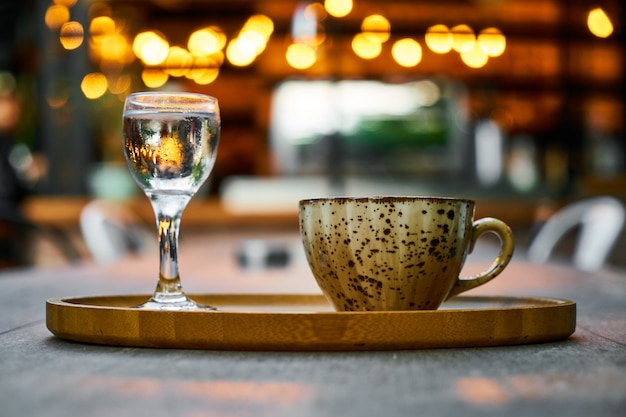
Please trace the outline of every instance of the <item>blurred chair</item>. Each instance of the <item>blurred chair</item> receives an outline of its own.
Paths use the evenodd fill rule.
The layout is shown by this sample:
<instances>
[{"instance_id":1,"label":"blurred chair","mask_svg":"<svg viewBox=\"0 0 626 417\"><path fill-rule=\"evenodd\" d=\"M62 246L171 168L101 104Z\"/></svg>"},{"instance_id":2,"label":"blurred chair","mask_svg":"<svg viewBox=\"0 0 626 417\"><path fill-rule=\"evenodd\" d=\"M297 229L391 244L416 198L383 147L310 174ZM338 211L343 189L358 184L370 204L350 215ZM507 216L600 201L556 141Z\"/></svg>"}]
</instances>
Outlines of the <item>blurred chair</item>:
<instances>
[{"instance_id":1,"label":"blurred chair","mask_svg":"<svg viewBox=\"0 0 626 417\"><path fill-rule=\"evenodd\" d=\"M35 251L39 240L48 240L59 252L64 261L71 262L78 262L81 258L81 254L74 244L68 232L63 227L46 226L33 223L24 217L19 206L14 203L0 200L0 268L18 267L35 265L38 261L38 255Z\"/></svg>"},{"instance_id":2,"label":"blurred chair","mask_svg":"<svg viewBox=\"0 0 626 417\"><path fill-rule=\"evenodd\" d=\"M96 262L103 264L110 264L130 254L140 254L150 247L154 237L146 228L135 213L121 203L105 200L93 200L84 207L80 216L80 226L85 245Z\"/></svg>"},{"instance_id":3,"label":"blurred chair","mask_svg":"<svg viewBox=\"0 0 626 417\"><path fill-rule=\"evenodd\" d=\"M552 215L538 231L528 248L527 255L530 261L536 263L545 263L552 255L556 246L569 232L578 227L580 228L575 245L572 259L574 266L582 270L591 271L600 269L605 265L612 250L617 242L624 225L626 216L624 206L618 199L608 196L603 196L583 200L569 204Z\"/></svg>"}]
</instances>

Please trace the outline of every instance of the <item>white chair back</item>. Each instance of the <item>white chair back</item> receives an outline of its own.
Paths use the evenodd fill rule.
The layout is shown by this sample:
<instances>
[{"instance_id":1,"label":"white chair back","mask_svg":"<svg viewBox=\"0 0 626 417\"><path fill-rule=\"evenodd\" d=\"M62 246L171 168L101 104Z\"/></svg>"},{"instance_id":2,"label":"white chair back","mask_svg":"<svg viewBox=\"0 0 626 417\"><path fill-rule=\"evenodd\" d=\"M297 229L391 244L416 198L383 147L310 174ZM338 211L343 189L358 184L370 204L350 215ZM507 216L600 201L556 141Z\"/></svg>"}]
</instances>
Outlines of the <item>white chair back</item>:
<instances>
[{"instance_id":1,"label":"white chair back","mask_svg":"<svg viewBox=\"0 0 626 417\"><path fill-rule=\"evenodd\" d=\"M576 243L573 255L573 265L582 270L593 271L602 268L605 264L620 235L625 223L626 213L624 206L618 199L610 196L603 196L579 201L566 206L550 217L537 234L529 246L527 252L528 259L535 263L545 263L551 256L556 246L569 231L578 226L581 228Z\"/></svg>"}]
</instances>

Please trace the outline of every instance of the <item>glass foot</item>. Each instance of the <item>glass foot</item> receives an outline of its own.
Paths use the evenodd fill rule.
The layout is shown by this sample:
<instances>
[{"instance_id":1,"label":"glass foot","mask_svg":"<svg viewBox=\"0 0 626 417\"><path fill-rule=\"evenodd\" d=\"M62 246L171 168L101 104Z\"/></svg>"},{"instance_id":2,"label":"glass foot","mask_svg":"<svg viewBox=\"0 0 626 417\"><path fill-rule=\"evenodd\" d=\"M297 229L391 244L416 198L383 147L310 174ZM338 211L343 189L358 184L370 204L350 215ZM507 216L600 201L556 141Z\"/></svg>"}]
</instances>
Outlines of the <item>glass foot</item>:
<instances>
[{"instance_id":1,"label":"glass foot","mask_svg":"<svg viewBox=\"0 0 626 417\"><path fill-rule=\"evenodd\" d=\"M160 300L154 297L151 298L151 299L144 303L137 306L137 308L146 309L172 311L207 310L217 310L215 307L203 305L195 302L186 297L181 297L175 300Z\"/></svg>"}]
</instances>

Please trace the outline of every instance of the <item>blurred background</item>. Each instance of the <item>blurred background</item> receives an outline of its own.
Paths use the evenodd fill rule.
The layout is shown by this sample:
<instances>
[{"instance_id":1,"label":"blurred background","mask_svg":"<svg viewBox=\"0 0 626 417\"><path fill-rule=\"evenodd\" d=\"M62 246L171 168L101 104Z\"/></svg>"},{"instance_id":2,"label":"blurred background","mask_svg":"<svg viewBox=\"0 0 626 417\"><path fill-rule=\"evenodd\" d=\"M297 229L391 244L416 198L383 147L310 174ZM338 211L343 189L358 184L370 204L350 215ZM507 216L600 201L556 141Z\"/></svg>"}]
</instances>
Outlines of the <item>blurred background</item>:
<instances>
[{"instance_id":1,"label":"blurred background","mask_svg":"<svg viewBox=\"0 0 626 417\"><path fill-rule=\"evenodd\" d=\"M212 178L196 199L218 205L190 215L189 224L243 224L252 215L266 215L260 223L285 214L292 225L298 198L326 195L419 194L473 197L484 203L485 211L528 231L551 210L573 200L603 194L626 198L624 7L618 0L585 1L581 0L330 0L322 1L270 0L0 0L0 129L2 136L2 205L19 207L15 215L33 224L66 229L76 225L85 202L102 198L127 201L144 199L126 171L121 148L121 110L126 94L142 90L180 90L211 94L220 100L223 133ZM150 211L143 218L152 222Z\"/></svg>"}]
</instances>

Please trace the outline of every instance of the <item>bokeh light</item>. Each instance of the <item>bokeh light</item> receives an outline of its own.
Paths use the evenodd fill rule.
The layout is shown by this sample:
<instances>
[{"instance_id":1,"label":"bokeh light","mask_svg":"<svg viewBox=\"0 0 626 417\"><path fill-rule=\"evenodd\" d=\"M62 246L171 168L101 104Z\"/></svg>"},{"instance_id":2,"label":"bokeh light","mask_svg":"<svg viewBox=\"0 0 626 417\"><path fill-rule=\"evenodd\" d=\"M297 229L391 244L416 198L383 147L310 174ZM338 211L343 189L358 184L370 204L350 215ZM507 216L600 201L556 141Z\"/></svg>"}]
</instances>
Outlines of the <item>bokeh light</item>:
<instances>
[{"instance_id":1,"label":"bokeh light","mask_svg":"<svg viewBox=\"0 0 626 417\"><path fill-rule=\"evenodd\" d=\"M253 63L257 56L263 52L274 29L274 25L271 19L261 13L250 17L246 22L237 36L230 41L226 48L226 57L232 65L239 66L247 66Z\"/></svg>"},{"instance_id":2,"label":"bokeh light","mask_svg":"<svg viewBox=\"0 0 626 417\"><path fill-rule=\"evenodd\" d=\"M353 4L352 0L325 0L324 5L325 10L332 16L339 18L347 16L352 10Z\"/></svg>"},{"instance_id":3,"label":"bokeh light","mask_svg":"<svg viewBox=\"0 0 626 417\"><path fill-rule=\"evenodd\" d=\"M235 38L230 41L226 50L226 56L230 63L236 66L249 66L256 58L257 47L254 42L246 38Z\"/></svg>"},{"instance_id":4,"label":"bokeh light","mask_svg":"<svg viewBox=\"0 0 626 417\"><path fill-rule=\"evenodd\" d=\"M167 82L169 78L169 74L162 70L158 69L153 69L147 68L142 71L141 78L144 84L145 85L150 88L158 88L162 86Z\"/></svg>"},{"instance_id":5,"label":"bokeh light","mask_svg":"<svg viewBox=\"0 0 626 417\"><path fill-rule=\"evenodd\" d=\"M472 28L464 24L454 26L451 30L452 36L452 47L456 52L460 52L467 51L471 50L476 42L475 34Z\"/></svg>"},{"instance_id":6,"label":"bokeh light","mask_svg":"<svg viewBox=\"0 0 626 417\"><path fill-rule=\"evenodd\" d=\"M364 33L359 33L354 36L352 43L352 48L356 55L364 59L371 59L375 58L379 56L382 50L382 46L380 42L375 38L373 38Z\"/></svg>"},{"instance_id":7,"label":"bokeh light","mask_svg":"<svg viewBox=\"0 0 626 417\"><path fill-rule=\"evenodd\" d=\"M254 58L263 52L265 48L266 44L266 40L263 34L257 31L253 30L245 30L240 33L238 39L253 45L254 49Z\"/></svg>"},{"instance_id":8,"label":"bokeh light","mask_svg":"<svg viewBox=\"0 0 626 417\"><path fill-rule=\"evenodd\" d=\"M478 43L474 43L474 46L469 50L465 50L460 53L462 61L469 67L474 68L480 68L486 65L488 61L489 56L485 53Z\"/></svg>"},{"instance_id":9,"label":"bokeh light","mask_svg":"<svg viewBox=\"0 0 626 417\"><path fill-rule=\"evenodd\" d=\"M61 5L50 5L46 10L45 14L44 21L47 27L51 29L56 29L60 28L63 24L68 22L70 18L70 13L69 9L65 6Z\"/></svg>"},{"instance_id":10,"label":"bokeh light","mask_svg":"<svg viewBox=\"0 0 626 417\"><path fill-rule=\"evenodd\" d=\"M77 2L77 0L55 0L52 2L56 5L61 5L66 7L69 8L73 7Z\"/></svg>"},{"instance_id":11,"label":"bokeh light","mask_svg":"<svg viewBox=\"0 0 626 417\"><path fill-rule=\"evenodd\" d=\"M178 46L173 46L169 48L169 52L165 61L165 68L166 72L175 77L180 77L185 75L189 71L192 66L193 62L193 57L190 52L183 48Z\"/></svg>"},{"instance_id":12,"label":"bokeh light","mask_svg":"<svg viewBox=\"0 0 626 417\"><path fill-rule=\"evenodd\" d=\"M61 26L59 39L63 47L67 50L73 50L78 48L83 43L84 37L84 29L82 25L78 22L74 21L70 21L65 23Z\"/></svg>"},{"instance_id":13,"label":"bokeh light","mask_svg":"<svg viewBox=\"0 0 626 417\"><path fill-rule=\"evenodd\" d=\"M101 73L90 73L85 75L81 83L81 90L87 99L96 99L102 97L106 92L108 87L108 83L105 75Z\"/></svg>"},{"instance_id":14,"label":"bokeh light","mask_svg":"<svg viewBox=\"0 0 626 417\"><path fill-rule=\"evenodd\" d=\"M92 19L89 26L89 32L95 42L101 42L103 37L107 35L111 34L115 32L115 23L113 19L107 16L99 16Z\"/></svg>"},{"instance_id":15,"label":"bokeh light","mask_svg":"<svg viewBox=\"0 0 626 417\"><path fill-rule=\"evenodd\" d=\"M130 90L131 86L131 76L127 74L122 74L108 79L108 90L113 94L119 95L123 94L127 94Z\"/></svg>"},{"instance_id":16,"label":"bokeh light","mask_svg":"<svg viewBox=\"0 0 626 417\"><path fill-rule=\"evenodd\" d=\"M162 36L153 31L147 31L138 34L133 41L132 49L136 56L140 59L147 65L159 65L165 61L169 52L169 42Z\"/></svg>"},{"instance_id":17,"label":"bokeh light","mask_svg":"<svg viewBox=\"0 0 626 417\"><path fill-rule=\"evenodd\" d=\"M225 46L226 38L222 31L219 28L211 27L206 28L195 31L190 35L187 46L189 51L194 55L210 55L222 50Z\"/></svg>"},{"instance_id":18,"label":"bokeh light","mask_svg":"<svg viewBox=\"0 0 626 417\"><path fill-rule=\"evenodd\" d=\"M477 38L477 42L479 46L488 56L493 57L501 56L504 52L506 47L506 38L499 29L495 28L488 28L481 30Z\"/></svg>"},{"instance_id":19,"label":"bokeh light","mask_svg":"<svg viewBox=\"0 0 626 417\"><path fill-rule=\"evenodd\" d=\"M120 33L114 32L103 37L100 46L100 53L103 60L110 63L125 64L132 62L135 57L133 53L132 48L125 36Z\"/></svg>"},{"instance_id":20,"label":"bokeh light","mask_svg":"<svg viewBox=\"0 0 626 417\"><path fill-rule=\"evenodd\" d=\"M262 35L265 40L267 41L273 32L274 28L274 24L272 20L268 17L261 14L257 14L250 17L246 22L241 32L252 31L256 32Z\"/></svg>"},{"instance_id":21,"label":"bokeh light","mask_svg":"<svg viewBox=\"0 0 626 417\"><path fill-rule=\"evenodd\" d=\"M192 54L193 61L191 67L184 75L187 79L194 79L199 78L206 72L210 65L210 61L208 56L202 55L196 55Z\"/></svg>"},{"instance_id":22,"label":"bokeh light","mask_svg":"<svg viewBox=\"0 0 626 417\"><path fill-rule=\"evenodd\" d=\"M434 52L438 54L444 54L450 52L452 49L453 40L453 36L449 28L445 25L441 24L437 24L432 26L427 29L425 37L425 42L429 49Z\"/></svg>"},{"instance_id":23,"label":"bokeh light","mask_svg":"<svg viewBox=\"0 0 626 417\"><path fill-rule=\"evenodd\" d=\"M72 88L71 84L68 80L63 78L59 78L50 83L45 90L45 99L49 106L54 109L59 109L66 105L69 100Z\"/></svg>"},{"instance_id":24,"label":"bokeh light","mask_svg":"<svg viewBox=\"0 0 626 417\"><path fill-rule=\"evenodd\" d=\"M320 3L318 1L307 4L303 13L308 16L313 16L318 22L323 20L327 18L327 12L324 6Z\"/></svg>"},{"instance_id":25,"label":"bokeh light","mask_svg":"<svg viewBox=\"0 0 626 417\"><path fill-rule=\"evenodd\" d=\"M196 84L202 85L206 85L216 80L219 74L219 68L208 68L201 76L193 79Z\"/></svg>"},{"instance_id":26,"label":"bokeh light","mask_svg":"<svg viewBox=\"0 0 626 417\"><path fill-rule=\"evenodd\" d=\"M112 16L112 9L108 3L100 2L94 2L89 5L88 12L88 18L93 19L100 16Z\"/></svg>"},{"instance_id":27,"label":"bokeh light","mask_svg":"<svg viewBox=\"0 0 626 417\"><path fill-rule=\"evenodd\" d=\"M288 48L286 52L286 58L289 65L296 69L301 69L299 70L310 68L315 63L317 59L317 55L315 49L309 45L304 43L292 43Z\"/></svg>"},{"instance_id":28,"label":"bokeh light","mask_svg":"<svg viewBox=\"0 0 626 417\"><path fill-rule=\"evenodd\" d=\"M413 39L409 38L405 38L395 42L392 48L392 55L395 61L400 65L404 67L412 67L418 65L422 58L422 49L419 43Z\"/></svg>"},{"instance_id":29,"label":"bokeh light","mask_svg":"<svg viewBox=\"0 0 626 417\"><path fill-rule=\"evenodd\" d=\"M605 38L609 36L613 33L613 25L610 19L603 9L599 8L595 8L589 12L587 20L587 25L591 33L596 36L601 38Z\"/></svg>"},{"instance_id":30,"label":"bokeh light","mask_svg":"<svg viewBox=\"0 0 626 417\"><path fill-rule=\"evenodd\" d=\"M383 16L378 14L370 15L365 17L361 25L361 30L365 36L369 37L373 41L381 43L385 42L389 39L391 27L388 19Z\"/></svg>"}]
</instances>

